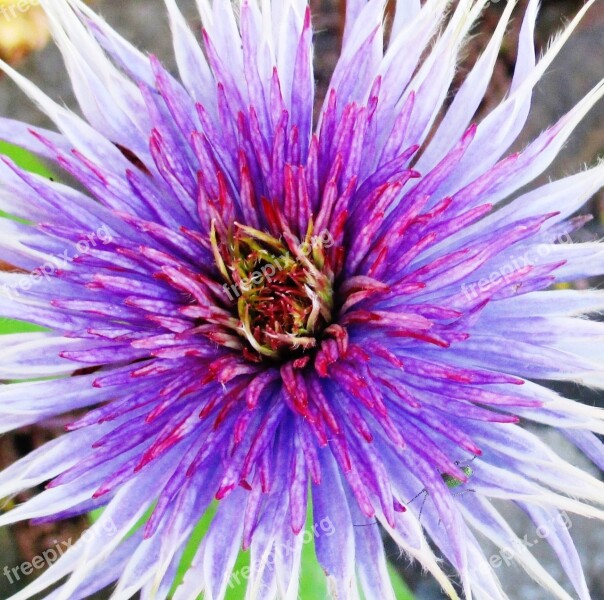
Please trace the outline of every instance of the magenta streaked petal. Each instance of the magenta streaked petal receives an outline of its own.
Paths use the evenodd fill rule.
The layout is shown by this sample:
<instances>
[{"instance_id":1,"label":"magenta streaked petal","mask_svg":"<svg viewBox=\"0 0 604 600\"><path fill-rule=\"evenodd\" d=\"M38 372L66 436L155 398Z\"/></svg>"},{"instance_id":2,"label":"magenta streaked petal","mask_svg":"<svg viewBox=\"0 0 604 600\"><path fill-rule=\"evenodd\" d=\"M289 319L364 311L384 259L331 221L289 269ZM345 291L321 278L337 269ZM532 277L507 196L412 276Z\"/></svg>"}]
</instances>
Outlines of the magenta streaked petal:
<instances>
[{"instance_id":1,"label":"magenta streaked petal","mask_svg":"<svg viewBox=\"0 0 604 600\"><path fill-rule=\"evenodd\" d=\"M115 597L168 598L184 552L199 520L209 510L216 513L175 600L224 599L240 547L251 550L246 599L293 600L298 594L302 549L311 532L332 598L393 600L381 537L382 530L432 574L451 598L459 597L424 535L455 568L465 594L481 600L507 599L476 538L476 530L501 547L517 537L491 502L494 498L518 505L537 525L567 511L603 520L604 484L560 458L524 426L527 421L558 430L597 465L604 465L602 410L557 395L537 380L565 381L603 388L604 328L589 316L604 309L604 297L597 291L557 290L552 284L604 274L604 255L598 242L569 243L590 217L575 214L604 184L602 164L546 185L535 185L589 110L604 96L604 84L598 84L581 102L519 153L507 154L525 124L536 84L594 0L590 1L538 62L533 44L538 2L529 0L521 28L517 63L510 89L499 105L482 120L477 118L515 3L509 3L483 54L452 95L458 62L484 3L461 0L448 11L446 0L347 0L342 50L325 99L316 116L312 13L306 0L197 0L204 29L189 29L176 0L166 0L179 76L134 48L80 0L43 0L84 118L54 102L8 66L2 67L54 122L61 134L0 119L0 136L35 153L78 182L77 189L23 171L7 159L0 161L0 209L25 221L0 220L0 257L13 272L0 272L0 315L43 325L50 332L5 336L0 354L0 376L5 383L0 390L0 432L61 419L68 432L0 473L0 498L46 483L47 490L0 517L0 525L31 519L43 524L106 506L90 537L81 541L14 600L24 600L72 574L49 598L83 598L108 584L116 584ZM589 596L570 533L559 530L548 540L580 600ZM550 592L562 596L560 584L527 552L517 561ZM151 518L130 537L131 530L151 506ZM392 27L383 16L392 3Z\"/></svg>"}]
</instances>

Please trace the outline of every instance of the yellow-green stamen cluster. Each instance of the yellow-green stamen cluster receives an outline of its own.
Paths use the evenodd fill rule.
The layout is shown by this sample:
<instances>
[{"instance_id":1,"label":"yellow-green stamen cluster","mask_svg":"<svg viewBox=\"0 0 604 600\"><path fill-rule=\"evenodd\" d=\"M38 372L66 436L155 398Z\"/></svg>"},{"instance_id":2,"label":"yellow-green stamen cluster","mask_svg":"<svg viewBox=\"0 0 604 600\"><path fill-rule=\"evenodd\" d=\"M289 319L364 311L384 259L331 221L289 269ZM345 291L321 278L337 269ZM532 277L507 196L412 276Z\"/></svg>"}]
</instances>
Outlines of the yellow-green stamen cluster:
<instances>
[{"instance_id":1,"label":"yellow-green stamen cluster","mask_svg":"<svg viewBox=\"0 0 604 600\"><path fill-rule=\"evenodd\" d=\"M229 300L236 304L239 321L238 334L245 338L252 351L246 354L251 358L267 357L277 359L291 356L292 351L313 349L317 344L317 337L330 322L333 308L333 274L326 268L325 249L319 238L312 235L312 225L308 230L306 237L302 243L287 243L259 230L235 223L225 239L220 239L214 227L211 236L212 247L217 266L226 282L223 287Z\"/></svg>"}]
</instances>

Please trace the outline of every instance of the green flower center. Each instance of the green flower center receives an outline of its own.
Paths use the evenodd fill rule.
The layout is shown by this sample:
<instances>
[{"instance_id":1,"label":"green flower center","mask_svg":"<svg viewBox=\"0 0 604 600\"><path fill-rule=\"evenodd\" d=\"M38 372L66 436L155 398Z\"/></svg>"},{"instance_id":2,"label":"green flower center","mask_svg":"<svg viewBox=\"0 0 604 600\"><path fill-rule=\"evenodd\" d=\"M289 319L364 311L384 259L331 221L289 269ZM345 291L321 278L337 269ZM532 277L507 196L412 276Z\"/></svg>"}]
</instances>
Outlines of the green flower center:
<instances>
[{"instance_id":1,"label":"green flower center","mask_svg":"<svg viewBox=\"0 0 604 600\"><path fill-rule=\"evenodd\" d=\"M276 359L290 358L295 353L303 353L317 346L317 337L331 322L333 306L333 273L326 266L326 245L323 236L313 236L311 224L303 243L289 239L287 243L264 232L235 222L228 234L220 236L213 225L211 239L216 264L226 282L223 287L228 298L236 307L239 322L238 333L250 345L245 355L255 361L265 357Z\"/></svg>"}]
</instances>

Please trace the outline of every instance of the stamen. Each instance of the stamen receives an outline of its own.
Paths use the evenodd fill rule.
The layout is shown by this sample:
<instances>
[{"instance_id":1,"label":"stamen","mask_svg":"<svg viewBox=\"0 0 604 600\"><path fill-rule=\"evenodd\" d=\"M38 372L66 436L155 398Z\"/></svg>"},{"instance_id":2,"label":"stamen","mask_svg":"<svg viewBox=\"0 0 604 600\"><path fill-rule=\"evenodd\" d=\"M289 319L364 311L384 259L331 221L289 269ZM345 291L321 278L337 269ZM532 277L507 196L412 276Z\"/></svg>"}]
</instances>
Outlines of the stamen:
<instances>
[{"instance_id":1,"label":"stamen","mask_svg":"<svg viewBox=\"0 0 604 600\"><path fill-rule=\"evenodd\" d=\"M262 231L235 222L224 240L212 222L210 240L217 268L226 282L224 288L229 300L234 302L239 320L237 333L246 340L249 346L247 356L252 355L257 361L257 355L277 360L291 357L292 353L304 353L316 347L318 337L331 321L333 306L333 272L328 267L325 252L319 237L313 237L312 222L302 243L289 234L284 234L285 241Z\"/></svg>"}]
</instances>

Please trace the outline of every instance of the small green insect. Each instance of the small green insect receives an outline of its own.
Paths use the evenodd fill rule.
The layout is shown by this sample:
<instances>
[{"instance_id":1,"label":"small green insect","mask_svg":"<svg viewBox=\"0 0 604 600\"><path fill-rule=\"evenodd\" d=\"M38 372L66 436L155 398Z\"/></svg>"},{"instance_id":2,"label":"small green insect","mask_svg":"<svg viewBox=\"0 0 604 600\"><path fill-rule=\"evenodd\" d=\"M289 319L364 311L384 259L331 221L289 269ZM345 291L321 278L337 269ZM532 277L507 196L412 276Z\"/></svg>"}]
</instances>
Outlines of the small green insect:
<instances>
[{"instance_id":1,"label":"small green insect","mask_svg":"<svg viewBox=\"0 0 604 600\"><path fill-rule=\"evenodd\" d=\"M462 480L446 473L440 473L443 481L449 489L455 489L460 487L466 483ZM421 495L425 494L419 513L419 519L421 522L421 517L425 502L429 494L426 488L424 488L406 504L409 505ZM455 465L460 467L460 468L468 479L470 479L474 473L473 468L468 464L462 466L460 461L455 461ZM467 493L475 493L476 490L470 489L465 489L453 495L454 496L458 496ZM474 456L469 462L470 463L474 461L478 456Z\"/></svg>"},{"instance_id":2,"label":"small green insect","mask_svg":"<svg viewBox=\"0 0 604 600\"><path fill-rule=\"evenodd\" d=\"M453 489L460 487L464 483L462 480L445 473L442 473L441 476L448 488ZM465 465L460 467L468 479L472 477L474 471L469 465ZM455 466L460 466L459 461L455 461Z\"/></svg>"}]
</instances>

